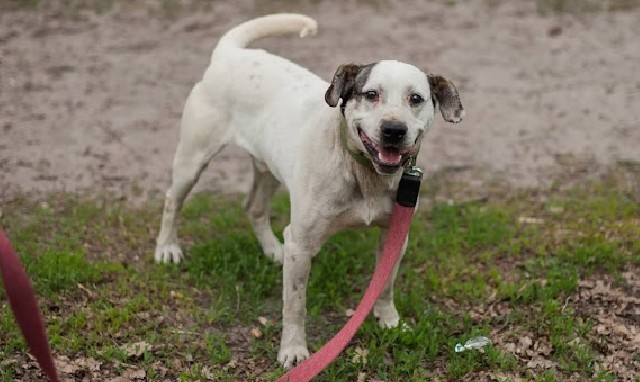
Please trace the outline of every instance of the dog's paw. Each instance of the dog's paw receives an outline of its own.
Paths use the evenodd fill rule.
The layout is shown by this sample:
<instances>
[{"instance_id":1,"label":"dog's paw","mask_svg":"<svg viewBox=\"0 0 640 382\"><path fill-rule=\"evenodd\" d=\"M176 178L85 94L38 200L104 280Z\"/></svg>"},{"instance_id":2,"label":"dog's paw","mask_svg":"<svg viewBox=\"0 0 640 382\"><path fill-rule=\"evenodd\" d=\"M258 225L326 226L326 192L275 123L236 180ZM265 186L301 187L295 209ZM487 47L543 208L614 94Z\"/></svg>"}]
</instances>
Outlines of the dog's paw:
<instances>
[{"instance_id":1,"label":"dog's paw","mask_svg":"<svg viewBox=\"0 0 640 382\"><path fill-rule=\"evenodd\" d=\"M276 241L276 242L269 247L270 248L265 248L264 251L265 255L277 263L282 264L284 263L284 247L282 243Z\"/></svg>"},{"instance_id":2,"label":"dog's paw","mask_svg":"<svg viewBox=\"0 0 640 382\"><path fill-rule=\"evenodd\" d=\"M374 306L373 315L378 319L378 323L381 328L394 328L398 326L400 321L400 317L396 308L392 305L385 306Z\"/></svg>"},{"instance_id":3,"label":"dog's paw","mask_svg":"<svg viewBox=\"0 0 640 382\"><path fill-rule=\"evenodd\" d=\"M155 252L155 261L160 263L171 263L169 262L177 263L181 262L184 256L182 250L178 244L167 244L163 245L157 245Z\"/></svg>"},{"instance_id":4,"label":"dog's paw","mask_svg":"<svg viewBox=\"0 0 640 382\"><path fill-rule=\"evenodd\" d=\"M305 360L309 357L309 352L306 346L296 345L298 346L293 346L281 347L281 348L278 354L278 361L282 364L284 368L289 369Z\"/></svg>"}]
</instances>

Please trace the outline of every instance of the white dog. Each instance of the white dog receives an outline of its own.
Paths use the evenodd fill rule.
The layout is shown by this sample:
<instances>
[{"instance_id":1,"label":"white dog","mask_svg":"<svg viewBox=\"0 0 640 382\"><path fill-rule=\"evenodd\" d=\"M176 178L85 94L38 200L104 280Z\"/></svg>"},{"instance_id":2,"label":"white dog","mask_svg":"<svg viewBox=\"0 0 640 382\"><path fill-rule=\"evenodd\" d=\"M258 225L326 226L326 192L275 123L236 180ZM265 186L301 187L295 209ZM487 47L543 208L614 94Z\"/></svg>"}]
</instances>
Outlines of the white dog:
<instances>
[{"instance_id":1,"label":"white dog","mask_svg":"<svg viewBox=\"0 0 640 382\"><path fill-rule=\"evenodd\" d=\"M177 240L176 219L185 198L213 156L231 141L247 150L253 159L254 179L245 207L264 254L283 264L283 329L278 361L288 368L309 357L305 334L306 290L312 258L329 237L343 228L374 225L382 228L381 243L384 239L397 187L404 166L417 152L421 139L434 120L436 106L448 122L458 122L465 116L458 94L452 83L440 76L425 74L416 67L396 61L386 61L365 65L346 64L339 67L330 84L296 64L262 50L245 48L252 41L267 36L286 33L299 33L301 37L316 34L317 22L299 14L274 14L248 21L234 28L221 38L211 57L211 62L201 81L195 85L186 101L182 117L180 138L173 164L173 182L167 193L155 257L158 262L179 262L184 257ZM284 229L284 245L275 237L270 224L270 199L280 183L290 192L291 208L290 224ZM382 327L396 327L400 320L393 301L393 284L397 268L375 305L374 313Z\"/></svg>"}]
</instances>

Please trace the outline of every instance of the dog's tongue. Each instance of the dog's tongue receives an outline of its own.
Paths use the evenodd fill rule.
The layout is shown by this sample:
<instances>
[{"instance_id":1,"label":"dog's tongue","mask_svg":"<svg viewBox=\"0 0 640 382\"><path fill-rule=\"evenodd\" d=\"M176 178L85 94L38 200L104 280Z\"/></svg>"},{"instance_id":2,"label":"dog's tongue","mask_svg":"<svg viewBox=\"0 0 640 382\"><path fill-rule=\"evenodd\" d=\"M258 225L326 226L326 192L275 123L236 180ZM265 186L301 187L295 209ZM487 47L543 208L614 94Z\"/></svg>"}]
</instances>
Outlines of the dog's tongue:
<instances>
[{"instance_id":1,"label":"dog's tongue","mask_svg":"<svg viewBox=\"0 0 640 382\"><path fill-rule=\"evenodd\" d=\"M398 149L392 148L383 148L381 147L378 151L378 159L383 163L389 165L396 165L400 163L402 157Z\"/></svg>"}]
</instances>

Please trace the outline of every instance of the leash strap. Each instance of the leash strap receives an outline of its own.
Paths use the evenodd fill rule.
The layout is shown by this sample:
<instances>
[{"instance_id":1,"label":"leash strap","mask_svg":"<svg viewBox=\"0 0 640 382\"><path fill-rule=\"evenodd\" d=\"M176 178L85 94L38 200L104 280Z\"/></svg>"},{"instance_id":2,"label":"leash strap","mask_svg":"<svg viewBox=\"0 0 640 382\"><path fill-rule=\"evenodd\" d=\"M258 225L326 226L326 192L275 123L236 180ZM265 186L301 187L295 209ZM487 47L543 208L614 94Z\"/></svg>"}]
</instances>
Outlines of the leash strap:
<instances>
[{"instance_id":1,"label":"leash strap","mask_svg":"<svg viewBox=\"0 0 640 382\"><path fill-rule=\"evenodd\" d=\"M45 329L33 290L18 256L11 245L3 230L0 227L0 271L5 290L16 320L19 325L26 342L41 368L51 382L59 382L56 369L51 353Z\"/></svg>"},{"instance_id":2,"label":"leash strap","mask_svg":"<svg viewBox=\"0 0 640 382\"><path fill-rule=\"evenodd\" d=\"M420 183L420 175L410 172L404 172L398 190L397 202L393 208L390 226L381 256L371 281L363 297L354 314L340 331L316 353L281 377L277 382L306 382L310 381L329 365L344 349L351 340L373 307L398 260L409 230L411 220L414 214Z\"/></svg>"}]
</instances>

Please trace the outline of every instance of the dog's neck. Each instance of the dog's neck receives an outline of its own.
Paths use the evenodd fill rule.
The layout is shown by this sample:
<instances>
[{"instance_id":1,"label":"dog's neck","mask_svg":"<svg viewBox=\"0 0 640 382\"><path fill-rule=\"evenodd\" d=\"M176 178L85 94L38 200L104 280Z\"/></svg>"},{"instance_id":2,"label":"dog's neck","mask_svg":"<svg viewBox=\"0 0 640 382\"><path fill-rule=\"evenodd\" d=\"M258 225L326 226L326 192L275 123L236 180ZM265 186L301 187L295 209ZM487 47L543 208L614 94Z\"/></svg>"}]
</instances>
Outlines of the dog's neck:
<instances>
[{"instance_id":1,"label":"dog's neck","mask_svg":"<svg viewBox=\"0 0 640 382\"><path fill-rule=\"evenodd\" d=\"M339 131L340 144L355 161L366 168L370 169L371 171L375 172L373 165L369 159L363 153L359 151L349 147L347 137L347 124L344 118L341 118L340 122Z\"/></svg>"}]
</instances>

